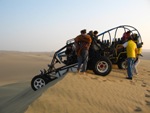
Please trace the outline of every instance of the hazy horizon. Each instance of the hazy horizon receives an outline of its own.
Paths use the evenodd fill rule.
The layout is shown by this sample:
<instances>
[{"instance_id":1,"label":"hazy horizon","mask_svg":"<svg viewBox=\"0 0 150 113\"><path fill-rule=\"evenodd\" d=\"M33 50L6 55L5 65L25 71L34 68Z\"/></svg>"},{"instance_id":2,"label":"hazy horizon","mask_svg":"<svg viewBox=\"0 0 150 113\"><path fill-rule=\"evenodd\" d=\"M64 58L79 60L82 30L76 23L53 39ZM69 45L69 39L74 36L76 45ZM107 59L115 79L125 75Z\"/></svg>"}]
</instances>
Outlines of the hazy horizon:
<instances>
[{"instance_id":1,"label":"hazy horizon","mask_svg":"<svg viewBox=\"0 0 150 113\"><path fill-rule=\"evenodd\" d=\"M45 52L48 53L46 52L50 53L48 52L52 53L50 52L56 52L58 50L54 51L55 50L49 51L25 51L13 50L0 50L0 52L27 52L31 53L29 52L33 53L31 52L35 53L33 52L41 53L39 52L43 53ZM142 52L150 52L150 49L142 49Z\"/></svg>"}]
</instances>

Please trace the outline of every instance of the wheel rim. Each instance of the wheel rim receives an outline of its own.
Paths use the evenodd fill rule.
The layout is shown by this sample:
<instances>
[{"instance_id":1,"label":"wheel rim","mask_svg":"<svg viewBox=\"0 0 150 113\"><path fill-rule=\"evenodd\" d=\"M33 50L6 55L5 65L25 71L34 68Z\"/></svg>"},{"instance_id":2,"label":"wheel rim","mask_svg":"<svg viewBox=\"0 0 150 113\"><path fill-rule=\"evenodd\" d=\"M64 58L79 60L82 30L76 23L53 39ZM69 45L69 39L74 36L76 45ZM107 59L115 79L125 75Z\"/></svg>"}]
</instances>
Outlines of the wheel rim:
<instances>
[{"instance_id":1,"label":"wheel rim","mask_svg":"<svg viewBox=\"0 0 150 113\"><path fill-rule=\"evenodd\" d=\"M127 68L127 62L125 61L123 62L122 63L122 68L125 69Z\"/></svg>"},{"instance_id":2,"label":"wheel rim","mask_svg":"<svg viewBox=\"0 0 150 113\"><path fill-rule=\"evenodd\" d=\"M101 62L98 62L97 66L97 70L102 73L106 72L108 69L108 63L104 61L99 61Z\"/></svg>"},{"instance_id":3,"label":"wheel rim","mask_svg":"<svg viewBox=\"0 0 150 113\"><path fill-rule=\"evenodd\" d=\"M34 82L34 86L37 90L38 89L46 85L45 81L43 81L45 80L41 78L37 78Z\"/></svg>"}]
</instances>

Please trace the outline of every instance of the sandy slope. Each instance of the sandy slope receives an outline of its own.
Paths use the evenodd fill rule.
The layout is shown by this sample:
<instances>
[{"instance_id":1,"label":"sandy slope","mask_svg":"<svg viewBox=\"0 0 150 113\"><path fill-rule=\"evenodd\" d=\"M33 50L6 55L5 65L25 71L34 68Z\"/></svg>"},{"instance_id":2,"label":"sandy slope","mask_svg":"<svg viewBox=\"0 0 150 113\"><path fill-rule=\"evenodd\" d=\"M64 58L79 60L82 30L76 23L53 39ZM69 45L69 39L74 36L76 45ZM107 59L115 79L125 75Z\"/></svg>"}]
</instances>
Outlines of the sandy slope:
<instances>
[{"instance_id":1,"label":"sandy slope","mask_svg":"<svg viewBox=\"0 0 150 113\"><path fill-rule=\"evenodd\" d=\"M24 113L30 104L40 96L41 96L41 94L51 86L55 85L55 83L56 83L61 79L63 78L60 78L58 79L57 80L52 82L48 85L43 88L42 88L37 91L36 92L32 90L30 86L30 82L25 82L10 84L3 86L0 87L0 113Z\"/></svg>"},{"instance_id":2,"label":"sandy slope","mask_svg":"<svg viewBox=\"0 0 150 113\"><path fill-rule=\"evenodd\" d=\"M113 66L113 69L109 76L103 77L94 75L90 70L87 75L83 75L72 72L67 73L64 77L58 79L50 83L43 88L35 92L30 87L30 81L34 75L38 74L39 70L43 68L47 68L47 65L50 60L49 53L39 53L5 52L0 52L0 73L1 71L0 78L1 76L0 83L0 113L61 113L134 113L138 112L143 113L149 113L150 109L150 70L149 68L150 60L141 60L139 67L139 75L134 77L132 81L125 79L126 74L126 70L118 70L116 66Z\"/></svg>"},{"instance_id":3,"label":"sandy slope","mask_svg":"<svg viewBox=\"0 0 150 113\"><path fill-rule=\"evenodd\" d=\"M150 109L150 74L149 76L146 69L143 74L136 77L135 76L133 81L131 81L124 79L125 75L124 76L124 71L119 71L115 69L114 69L112 73L108 76L106 77L102 77L96 76L92 74L85 75L81 75L74 73L68 73L63 80L62 80L52 87L50 88L42 94L42 96L35 101L30 105L28 109L25 113L35 113L33 112L40 113L130 113L139 112L148 113ZM147 80L144 79L147 78Z\"/></svg>"}]
</instances>

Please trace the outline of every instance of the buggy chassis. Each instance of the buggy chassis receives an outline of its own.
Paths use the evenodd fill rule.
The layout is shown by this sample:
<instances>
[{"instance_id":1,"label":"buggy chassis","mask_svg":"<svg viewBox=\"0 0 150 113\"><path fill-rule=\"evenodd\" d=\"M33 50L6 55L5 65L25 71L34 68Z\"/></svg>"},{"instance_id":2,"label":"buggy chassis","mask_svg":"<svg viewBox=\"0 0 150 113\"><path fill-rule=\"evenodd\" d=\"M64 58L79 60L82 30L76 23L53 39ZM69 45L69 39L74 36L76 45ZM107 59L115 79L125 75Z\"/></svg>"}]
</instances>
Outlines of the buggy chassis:
<instances>
[{"instance_id":1,"label":"buggy chassis","mask_svg":"<svg viewBox=\"0 0 150 113\"><path fill-rule=\"evenodd\" d=\"M72 70L70 71L76 70L78 64L77 61L77 56L75 50L75 46L74 39L71 39L67 41L66 45L54 53L54 54L53 58L51 62L48 66L48 69L41 70L40 74L37 75L32 78L31 82L31 86L34 91L35 89L35 91L44 86L48 83L67 73L69 70L70 69ZM94 73L98 75L104 76L109 74L110 73L112 68L110 60L105 57L101 56L99 52L94 52L95 54L95 56L91 55L93 56L90 55L87 68L89 70L93 70Z\"/></svg>"}]
</instances>

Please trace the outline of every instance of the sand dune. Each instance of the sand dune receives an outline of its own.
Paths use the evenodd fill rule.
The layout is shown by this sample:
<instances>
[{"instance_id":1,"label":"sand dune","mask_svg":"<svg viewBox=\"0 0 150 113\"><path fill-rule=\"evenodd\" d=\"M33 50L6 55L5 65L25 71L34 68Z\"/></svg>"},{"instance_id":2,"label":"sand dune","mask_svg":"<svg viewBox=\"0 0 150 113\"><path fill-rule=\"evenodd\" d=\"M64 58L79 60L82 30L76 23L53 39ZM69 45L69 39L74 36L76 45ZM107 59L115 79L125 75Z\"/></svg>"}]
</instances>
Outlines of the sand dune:
<instances>
[{"instance_id":1,"label":"sand dune","mask_svg":"<svg viewBox=\"0 0 150 113\"><path fill-rule=\"evenodd\" d=\"M25 113L35 113L33 112L40 113L128 113L139 112L148 113L150 109L149 103L150 101L150 85L149 80L150 82L150 75L146 76L149 77L149 78L146 82L143 77L134 77L134 81L129 81L124 79L124 74L123 70L122 72L112 72L111 75L110 75L106 77L102 77L96 76L92 74L85 75L81 75L74 73L69 73L60 81L55 85L43 93L41 97L40 97L30 105L28 109ZM140 76L144 76L146 75L142 75ZM119 73L121 74L116 74Z\"/></svg>"},{"instance_id":2,"label":"sand dune","mask_svg":"<svg viewBox=\"0 0 150 113\"><path fill-rule=\"evenodd\" d=\"M8 83L6 82L13 83L20 81L24 81L31 80L31 79L34 75L38 74L40 69L47 68L47 64L50 63L51 59L52 58L48 56L50 56L49 53L35 53L17 52L9 52L1 51L0 54L0 72L1 72L0 76L1 80L0 81L0 85L3 85Z\"/></svg>"},{"instance_id":3,"label":"sand dune","mask_svg":"<svg viewBox=\"0 0 150 113\"><path fill-rule=\"evenodd\" d=\"M51 59L48 53L33 53L11 52L0 52L0 73L1 71L0 78L1 76L0 83L0 113L61 113L134 113L138 112L143 113L149 113L150 109L150 70L149 68L150 60L146 60L142 59L140 64L138 67L139 71L139 75L134 77L132 81L125 79L126 74L126 70L118 70L117 66L113 66L112 72L107 76L103 77L94 75L92 71L88 71L86 75L79 74L74 72L69 72L64 76L49 83L46 87L42 88L37 91L33 91L30 86L30 81L32 77L38 74L39 70L43 68L47 68L48 61L49 63Z\"/></svg>"}]
</instances>

